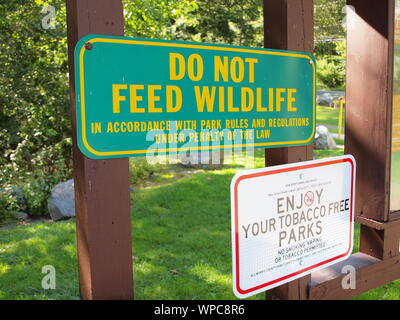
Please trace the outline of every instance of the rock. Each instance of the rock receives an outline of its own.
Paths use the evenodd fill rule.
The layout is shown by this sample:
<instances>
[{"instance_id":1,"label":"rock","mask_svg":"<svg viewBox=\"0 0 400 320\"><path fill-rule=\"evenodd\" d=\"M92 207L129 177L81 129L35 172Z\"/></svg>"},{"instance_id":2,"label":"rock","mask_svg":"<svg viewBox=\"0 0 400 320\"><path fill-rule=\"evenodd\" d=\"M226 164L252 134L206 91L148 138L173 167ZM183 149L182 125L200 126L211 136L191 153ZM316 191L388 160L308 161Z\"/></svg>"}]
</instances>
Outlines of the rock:
<instances>
[{"instance_id":1,"label":"rock","mask_svg":"<svg viewBox=\"0 0 400 320\"><path fill-rule=\"evenodd\" d=\"M27 213L23 212L18 212L15 214L15 218L20 221L25 221L29 220L29 217Z\"/></svg>"},{"instance_id":2,"label":"rock","mask_svg":"<svg viewBox=\"0 0 400 320\"><path fill-rule=\"evenodd\" d=\"M317 91L317 105L326 106L333 106L335 105L335 101L338 101L340 97L344 97L345 96L345 92L341 91Z\"/></svg>"},{"instance_id":3,"label":"rock","mask_svg":"<svg viewBox=\"0 0 400 320\"><path fill-rule=\"evenodd\" d=\"M317 126L316 130L314 148L317 149L336 149L336 144L334 140L330 134L328 128L324 126L320 125L321 126Z\"/></svg>"},{"instance_id":4,"label":"rock","mask_svg":"<svg viewBox=\"0 0 400 320\"><path fill-rule=\"evenodd\" d=\"M185 167L190 168L214 169L222 167L224 160L224 151L205 151L203 152L192 152L180 153L179 156L180 164Z\"/></svg>"},{"instance_id":5,"label":"rock","mask_svg":"<svg viewBox=\"0 0 400 320\"><path fill-rule=\"evenodd\" d=\"M48 207L49 213L53 221L57 221L67 219L75 216L75 207L74 186L74 182L72 179L65 182L57 184L51 191L51 195L48 201Z\"/></svg>"}]
</instances>

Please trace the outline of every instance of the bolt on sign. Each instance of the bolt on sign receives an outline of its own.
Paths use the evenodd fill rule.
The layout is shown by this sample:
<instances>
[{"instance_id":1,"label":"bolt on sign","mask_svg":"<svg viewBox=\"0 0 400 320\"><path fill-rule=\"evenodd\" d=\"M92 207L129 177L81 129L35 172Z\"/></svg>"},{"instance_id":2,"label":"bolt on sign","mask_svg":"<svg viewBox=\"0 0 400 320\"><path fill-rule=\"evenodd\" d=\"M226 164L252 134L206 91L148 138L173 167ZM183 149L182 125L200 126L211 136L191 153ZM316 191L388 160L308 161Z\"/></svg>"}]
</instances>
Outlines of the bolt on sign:
<instances>
[{"instance_id":1,"label":"bolt on sign","mask_svg":"<svg viewBox=\"0 0 400 320\"><path fill-rule=\"evenodd\" d=\"M310 54L286 51L183 42L94 35L81 38L75 49L77 125L78 147L89 158L100 159L209 150L224 150L242 148L261 148L306 145L313 141L315 126L315 60Z\"/></svg>"},{"instance_id":2,"label":"bolt on sign","mask_svg":"<svg viewBox=\"0 0 400 320\"><path fill-rule=\"evenodd\" d=\"M351 254L353 245L355 180L356 168L355 160L351 155L271 167L240 172L232 179L231 188L232 245L233 275L233 287L235 295L241 299L273 288L344 260Z\"/></svg>"}]
</instances>

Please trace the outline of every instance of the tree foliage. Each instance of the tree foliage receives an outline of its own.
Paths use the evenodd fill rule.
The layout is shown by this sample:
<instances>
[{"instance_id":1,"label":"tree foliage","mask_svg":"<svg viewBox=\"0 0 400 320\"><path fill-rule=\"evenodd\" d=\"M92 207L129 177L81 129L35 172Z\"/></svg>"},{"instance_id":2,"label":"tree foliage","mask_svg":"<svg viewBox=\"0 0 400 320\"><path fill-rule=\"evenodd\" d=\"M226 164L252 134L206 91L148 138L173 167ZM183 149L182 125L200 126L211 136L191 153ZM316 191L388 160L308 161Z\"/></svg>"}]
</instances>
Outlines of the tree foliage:
<instances>
[{"instance_id":1,"label":"tree foliage","mask_svg":"<svg viewBox=\"0 0 400 320\"><path fill-rule=\"evenodd\" d=\"M345 21L345 11L346 0L316 0L314 7L314 29L315 45L314 54L317 60L317 71L318 87L321 89L338 89L343 90L345 83L345 64L346 60L345 53L345 42L346 32L344 27Z\"/></svg>"},{"instance_id":2,"label":"tree foliage","mask_svg":"<svg viewBox=\"0 0 400 320\"><path fill-rule=\"evenodd\" d=\"M343 28L343 24L345 16L345 12L346 0L316 0L314 6L314 23L315 39L318 41L329 41L334 40L341 39L345 38L345 29Z\"/></svg>"},{"instance_id":3,"label":"tree foliage","mask_svg":"<svg viewBox=\"0 0 400 320\"><path fill-rule=\"evenodd\" d=\"M140 0L134 1L128 0L124 0L125 22L125 34L128 36L149 38L153 39L180 40L189 40L190 36L187 31L197 25L197 20L195 13L198 7L196 1L192 0L164 0L160 1L156 0Z\"/></svg>"},{"instance_id":4,"label":"tree foliage","mask_svg":"<svg viewBox=\"0 0 400 320\"><path fill-rule=\"evenodd\" d=\"M245 1L239 0L230 0L210 1L203 0L198 1L199 5L198 13L199 17L199 22L197 30L201 41L216 43L222 43L243 46L261 47L263 44L263 33L262 2L259 0L249 0Z\"/></svg>"},{"instance_id":5,"label":"tree foliage","mask_svg":"<svg viewBox=\"0 0 400 320\"><path fill-rule=\"evenodd\" d=\"M56 28L46 30L42 28L41 20L45 17L41 11L48 2L40 1L8 0L0 3L0 135L1 165L0 185L11 184L18 184L25 189L26 197L30 198L28 210L32 213L40 213L44 210L45 196L55 182L70 175L71 151L71 134L67 64L65 9L62 1L53 2L57 9Z\"/></svg>"},{"instance_id":6,"label":"tree foliage","mask_svg":"<svg viewBox=\"0 0 400 320\"><path fill-rule=\"evenodd\" d=\"M19 185L24 191L28 206L26 210L33 215L46 213L47 198L53 185L71 176L71 128L68 75L65 0L8 0L0 2L0 151L2 155L0 159L0 190L7 190L6 185ZM227 44L245 46L261 47L263 42L262 0L123 0L124 7L126 36ZM345 70L341 64L342 53L337 45L322 41L331 38L344 38L344 31L341 25L344 0L316 0L315 19L317 44L316 48L317 56L327 61L326 70L320 74L326 84L341 86L342 80L335 82L335 72ZM48 4L56 8L55 29L44 29L41 22L47 13L42 11ZM0 199L0 212L4 201L3 195ZM11 201L14 209L15 202Z\"/></svg>"},{"instance_id":7,"label":"tree foliage","mask_svg":"<svg viewBox=\"0 0 400 320\"><path fill-rule=\"evenodd\" d=\"M125 0L124 4L126 23L126 35L140 37L215 43L248 46L262 46L262 0L217 0L213 1L201 0L171 0L167 1L147 0L139 0L135 1Z\"/></svg>"},{"instance_id":8,"label":"tree foliage","mask_svg":"<svg viewBox=\"0 0 400 320\"><path fill-rule=\"evenodd\" d=\"M53 185L71 176L71 126L69 98L67 52L65 0L46 1L42 0L9 0L0 2L0 148L1 156L0 190L7 190L7 185L17 185L23 189L28 205L26 209L32 214L46 214L47 198ZM216 1L194 0L137 0L124 2L126 36L212 42L242 45L252 45L261 44L259 33L260 29L261 5L260 0L220 0ZM47 13L42 11L48 4L56 8L55 28L44 29L41 23ZM13 198L7 206L17 209ZM3 210L4 199L4 195L0 200Z\"/></svg>"}]
</instances>

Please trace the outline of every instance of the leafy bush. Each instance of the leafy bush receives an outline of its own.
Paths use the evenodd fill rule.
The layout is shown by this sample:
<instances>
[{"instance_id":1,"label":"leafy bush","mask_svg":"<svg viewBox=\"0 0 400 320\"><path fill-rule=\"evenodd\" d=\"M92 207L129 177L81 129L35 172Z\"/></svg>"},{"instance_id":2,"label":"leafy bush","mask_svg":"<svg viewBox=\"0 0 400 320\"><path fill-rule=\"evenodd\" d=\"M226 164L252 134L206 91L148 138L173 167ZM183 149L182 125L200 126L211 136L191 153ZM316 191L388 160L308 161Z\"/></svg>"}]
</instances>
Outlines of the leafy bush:
<instances>
[{"instance_id":1,"label":"leafy bush","mask_svg":"<svg viewBox=\"0 0 400 320\"><path fill-rule=\"evenodd\" d=\"M130 178L131 178L130 182L132 185L136 185L151 177L157 172L161 171L161 169L163 165L158 163L153 164L149 163L145 157L139 157L137 158L131 158L130 161Z\"/></svg>"},{"instance_id":2,"label":"leafy bush","mask_svg":"<svg viewBox=\"0 0 400 320\"><path fill-rule=\"evenodd\" d=\"M7 185L0 189L0 222L7 220L12 217L15 212L18 211L24 210L24 204L18 199L18 195L16 191L16 187L15 186Z\"/></svg>"},{"instance_id":3,"label":"leafy bush","mask_svg":"<svg viewBox=\"0 0 400 320\"><path fill-rule=\"evenodd\" d=\"M203 0L171 0L167 1L149 0L124 0L125 22L125 32L126 36L153 38L173 40L183 40L199 42L220 43L244 46L250 46L263 47L263 38L262 1L258 0L217 0L213 1Z\"/></svg>"},{"instance_id":4,"label":"leafy bush","mask_svg":"<svg viewBox=\"0 0 400 320\"><path fill-rule=\"evenodd\" d=\"M24 170L23 166L18 166L18 162L7 163L3 168L0 178L0 189L11 181L14 186L19 187L22 191L26 201L26 208L23 210L32 215L47 215L47 201L50 195L51 190L55 184L66 180L71 177L71 167L66 165L66 160L63 147L59 146L54 148L54 146L48 146L43 148L31 157L29 163L33 165L33 170Z\"/></svg>"},{"instance_id":5,"label":"leafy bush","mask_svg":"<svg viewBox=\"0 0 400 320\"><path fill-rule=\"evenodd\" d=\"M345 85L346 70L345 69L346 60L345 53L345 41L337 41L336 44L336 53L328 55L317 56L317 75L318 85L319 89L337 89L342 90Z\"/></svg>"},{"instance_id":6,"label":"leafy bush","mask_svg":"<svg viewBox=\"0 0 400 320\"><path fill-rule=\"evenodd\" d=\"M2 156L0 160L0 188L10 185L18 186L24 191L29 213L34 215L47 213L47 201L51 188L59 179L64 180L71 176L71 118L70 114L65 12L64 0L45 1L39 0L30 1L10 0L0 3L0 152ZM56 9L56 29L42 29L41 21L46 14L41 12L46 5L53 5ZM13 208L12 199L3 197L0 206Z\"/></svg>"}]
</instances>

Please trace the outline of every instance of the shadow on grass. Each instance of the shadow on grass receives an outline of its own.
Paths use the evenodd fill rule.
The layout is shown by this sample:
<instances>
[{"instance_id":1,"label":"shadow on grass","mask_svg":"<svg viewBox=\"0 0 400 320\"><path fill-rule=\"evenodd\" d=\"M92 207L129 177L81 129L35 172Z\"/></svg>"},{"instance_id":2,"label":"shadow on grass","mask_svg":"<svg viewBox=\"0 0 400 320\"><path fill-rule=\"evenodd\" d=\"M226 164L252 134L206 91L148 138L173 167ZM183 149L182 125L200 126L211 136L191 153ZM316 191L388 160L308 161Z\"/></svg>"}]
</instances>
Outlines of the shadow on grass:
<instances>
[{"instance_id":1,"label":"shadow on grass","mask_svg":"<svg viewBox=\"0 0 400 320\"><path fill-rule=\"evenodd\" d=\"M140 299L236 299L232 292L231 275L231 244L230 221L230 181L236 171L230 170L222 171L208 171L203 174L192 175L173 184L137 192L133 196L133 237L135 269L135 298Z\"/></svg>"},{"instance_id":2,"label":"shadow on grass","mask_svg":"<svg viewBox=\"0 0 400 320\"><path fill-rule=\"evenodd\" d=\"M200 175L195 175L178 181L173 184L154 188L146 191L139 190L133 197L133 224L135 267L135 298L140 299L236 299L232 292L230 214L230 182L235 172L233 169L223 171L208 171ZM358 252L359 224L355 229L355 239L354 252ZM265 295L259 294L252 299L263 299Z\"/></svg>"}]
</instances>

